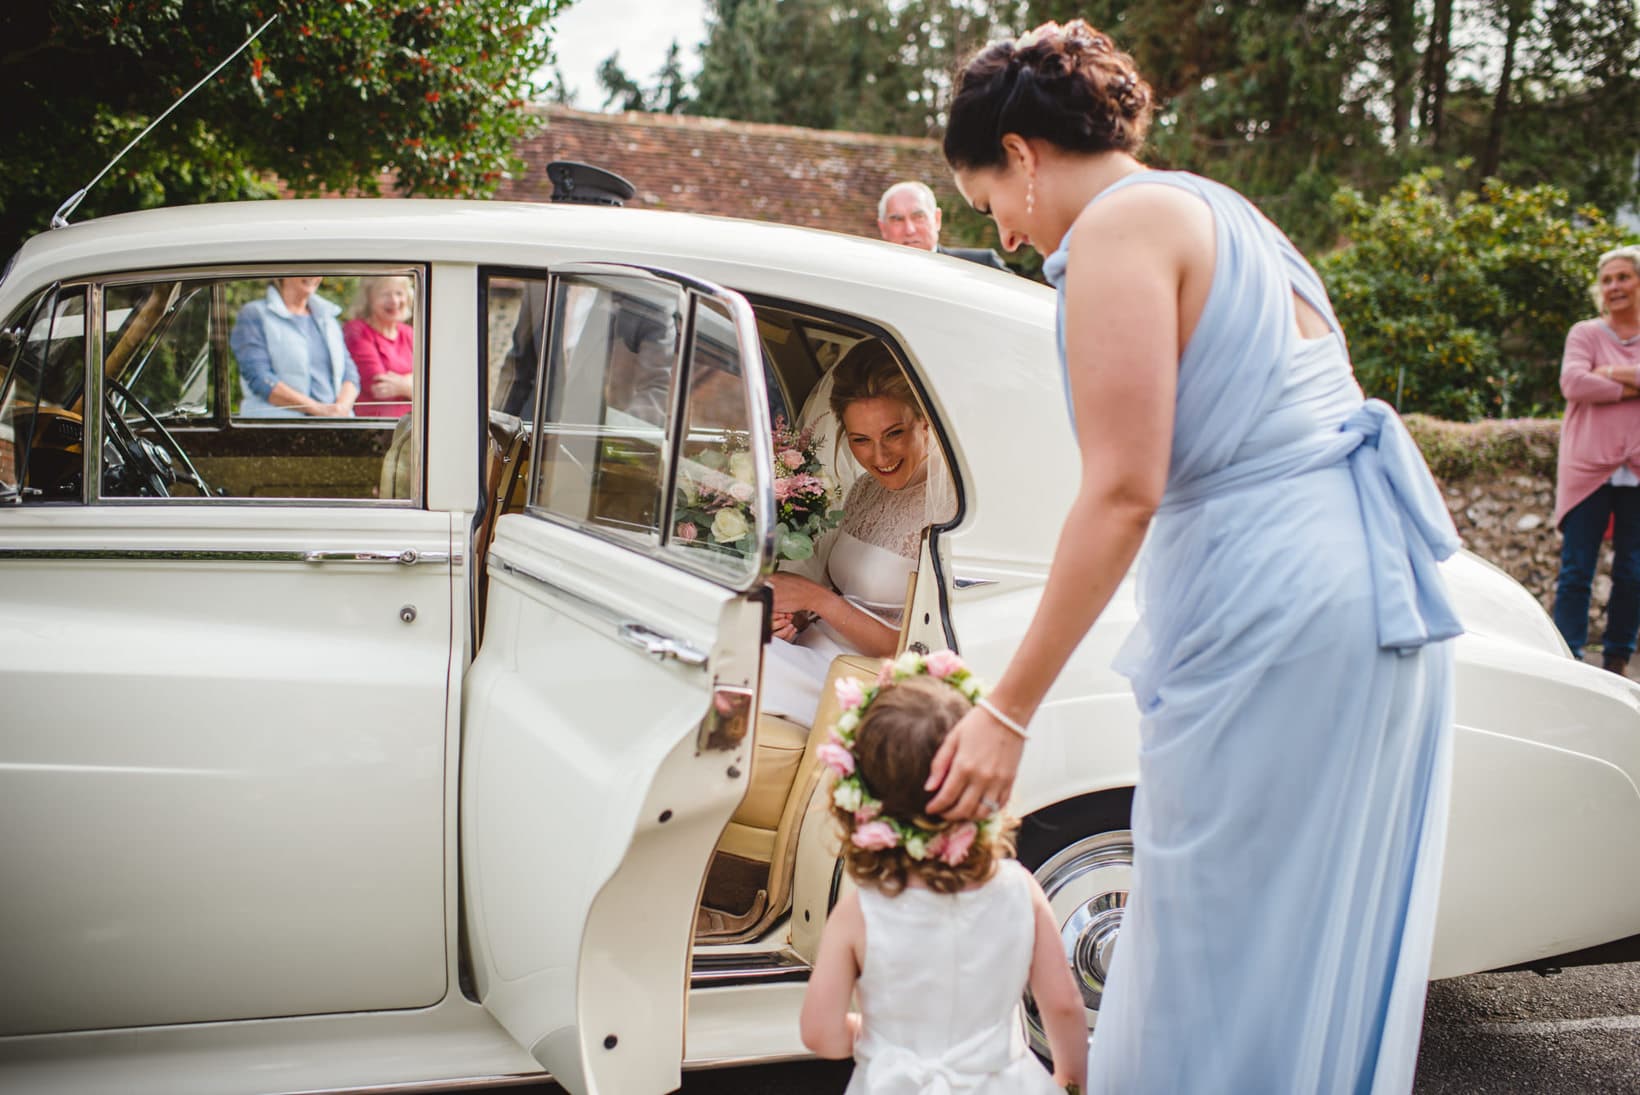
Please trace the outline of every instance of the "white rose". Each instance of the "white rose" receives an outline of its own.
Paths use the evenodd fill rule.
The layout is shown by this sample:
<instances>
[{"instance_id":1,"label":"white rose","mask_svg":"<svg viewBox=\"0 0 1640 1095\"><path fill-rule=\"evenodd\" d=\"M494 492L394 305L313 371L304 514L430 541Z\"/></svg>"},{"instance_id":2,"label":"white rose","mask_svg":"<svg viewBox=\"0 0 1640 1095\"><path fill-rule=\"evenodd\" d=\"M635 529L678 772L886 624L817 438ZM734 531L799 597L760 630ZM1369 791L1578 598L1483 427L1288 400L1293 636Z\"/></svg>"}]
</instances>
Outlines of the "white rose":
<instances>
[{"instance_id":1,"label":"white rose","mask_svg":"<svg viewBox=\"0 0 1640 1095\"><path fill-rule=\"evenodd\" d=\"M835 725L838 733L843 736L851 734L859 727L860 719L857 709L850 709L838 718Z\"/></svg>"},{"instance_id":2,"label":"white rose","mask_svg":"<svg viewBox=\"0 0 1640 1095\"><path fill-rule=\"evenodd\" d=\"M714 518L711 531L714 541L721 543L730 543L738 541L745 536L749 528L747 520L740 512L730 509L719 510Z\"/></svg>"},{"instance_id":3,"label":"white rose","mask_svg":"<svg viewBox=\"0 0 1640 1095\"><path fill-rule=\"evenodd\" d=\"M859 809L862 801L862 793L860 785L856 782L840 782L835 788L832 796L834 804L840 809L851 812Z\"/></svg>"},{"instance_id":4,"label":"white rose","mask_svg":"<svg viewBox=\"0 0 1640 1095\"><path fill-rule=\"evenodd\" d=\"M755 483L756 475L756 466L753 456L747 452L738 452L731 455L729 459L729 472L738 481L750 484Z\"/></svg>"},{"instance_id":5,"label":"white rose","mask_svg":"<svg viewBox=\"0 0 1640 1095\"><path fill-rule=\"evenodd\" d=\"M905 837L903 841L903 847L911 859L918 861L923 860L927 854L928 837L920 831Z\"/></svg>"},{"instance_id":6,"label":"white rose","mask_svg":"<svg viewBox=\"0 0 1640 1095\"><path fill-rule=\"evenodd\" d=\"M897 676L914 676L923 668L923 656L914 651L907 650L894 661L894 670Z\"/></svg>"}]
</instances>

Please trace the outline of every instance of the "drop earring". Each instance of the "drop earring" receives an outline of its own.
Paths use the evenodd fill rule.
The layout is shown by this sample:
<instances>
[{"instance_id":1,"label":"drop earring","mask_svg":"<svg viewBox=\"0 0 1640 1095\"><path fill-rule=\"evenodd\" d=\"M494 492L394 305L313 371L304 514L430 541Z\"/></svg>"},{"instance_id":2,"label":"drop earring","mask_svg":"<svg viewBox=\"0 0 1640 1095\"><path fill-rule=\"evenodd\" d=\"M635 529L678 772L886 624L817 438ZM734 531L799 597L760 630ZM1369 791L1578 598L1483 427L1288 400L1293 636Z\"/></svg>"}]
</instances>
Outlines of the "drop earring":
<instances>
[{"instance_id":1,"label":"drop earring","mask_svg":"<svg viewBox=\"0 0 1640 1095\"><path fill-rule=\"evenodd\" d=\"M1034 177L1028 181L1026 209L1027 215L1029 216L1034 214Z\"/></svg>"}]
</instances>

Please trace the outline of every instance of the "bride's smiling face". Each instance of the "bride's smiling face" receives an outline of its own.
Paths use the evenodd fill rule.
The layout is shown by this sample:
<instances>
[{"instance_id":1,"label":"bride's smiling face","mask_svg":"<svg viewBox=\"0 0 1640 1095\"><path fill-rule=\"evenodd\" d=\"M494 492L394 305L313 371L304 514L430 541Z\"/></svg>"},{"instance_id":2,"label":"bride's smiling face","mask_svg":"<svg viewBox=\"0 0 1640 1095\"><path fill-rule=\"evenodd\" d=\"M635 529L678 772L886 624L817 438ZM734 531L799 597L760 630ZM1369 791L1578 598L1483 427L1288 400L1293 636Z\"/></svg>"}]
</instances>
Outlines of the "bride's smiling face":
<instances>
[{"instance_id":1,"label":"bride's smiling face","mask_svg":"<svg viewBox=\"0 0 1640 1095\"><path fill-rule=\"evenodd\" d=\"M927 426L912 407L899 400L885 397L874 397L852 401L844 408L842 425L851 451L856 460L887 489L898 490L922 481L927 472Z\"/></svg>"}]
</instances>

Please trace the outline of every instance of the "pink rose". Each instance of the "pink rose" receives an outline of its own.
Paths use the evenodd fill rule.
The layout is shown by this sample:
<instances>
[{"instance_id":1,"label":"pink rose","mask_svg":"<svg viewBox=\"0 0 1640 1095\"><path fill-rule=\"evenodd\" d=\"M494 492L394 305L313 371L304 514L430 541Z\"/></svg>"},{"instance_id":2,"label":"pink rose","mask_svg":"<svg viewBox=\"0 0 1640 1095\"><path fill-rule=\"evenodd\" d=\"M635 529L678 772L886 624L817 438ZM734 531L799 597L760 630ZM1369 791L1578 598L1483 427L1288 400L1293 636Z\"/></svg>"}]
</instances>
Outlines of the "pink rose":
<instances>
[{"instance_id":1,"label":"pink rose","mask_svg":"<svg viewBox=\"0 0 1640 1095\"><path fill-rule=\"evenodd\" d=\"M861 825L872 821L881 815L881 803L873 801L862 805L854 814L855 823Z\"/></svg>"},{"instance_id":2,"label":"pink rose","mask_svg":"<svg viewBox=\"0 0 1640 1095\"><path fill-rule=\"evenodd\" d=\"M879 687L885 686L889 684L893 681L894 669L894 661L891 659L885 659L877 675L876 681Z\"/></svg>"},{"instance_id":3,"label":"pink rose","mask_svg":"<svg viewBox=\"0 0 1640 1095\"><path fill-rule=\"evenodd\" d=\"M804 462L803 454L795 449L789 448L779 452L779 459L787 468L795 470L801 467Z\"/></svg>"},{"instance_id":4,"label":"pink rose","mask_svg":"<svg viewBox=\"0 0 1640 1095\"><path fill-rule=\"evenodd\" d=\"M823 764L829 767L840 776L848 776L854 772L855 765L852 753L844 747L833 742L828 742L821 745L816 752L817 759Z\"/></svg>"},{"instance_id":5,"label":"pink rose","mask_svg":"<svg viewBox=\"0 0 1640 1095\"><path fill-rule=\"evenodd\" d=\"M971 822L965 822L960 825L943 833L939 841L941 846L937 853L931 845L929 853L937 855L946 865L954 867L962 863L967 856L977 835L977 826Z\"/></svg>"},{"instance_id":6,"label":"pink rose","mask_svg":"<svg viewBox=\"0 0 1640 1095\"><path fill-rule=\"evenodd\" d=\"M939 650L928 655L926 659L926 665L929 674L940 679L944 679L963 667L961 657L949 650Z\"/></svg>"},{"instance_id":7,"label":"pink rose","mask_svg":"<svg viewBox=\"0 0 1640 1095\"><path fill-rule=\"evenodd\" d=\"M692 523L686 522L679 522L674 531L674 539L686 542L694 542L698 537L698 531Z\"/></svg>"},{"instance_id":8,"label":"pink rose","mask_svg":"<svg viewBox=\"0 0 1640 1095\"><path fill-rule=\"evenodd\" d=\"M898 837L893 828L883 821L872 821L857 828L850 839L855 846L868 850L883 850L895 847L898 843Z\"/></svg>"},{"instance_id":9,"label":"pink rose","mask_svg":"<svg viewBox=\"0 0 1640 1095\"><path fill-rule=\"evenodd\" d=\"M847 711L861 706L864 702L864 690L859 680L851 677L845 677L838 680L835 684L835 693L843 711Z\"/></svg>"},{"instance_id":10,"label":"pink rose","mask_svg":"<svg viewBox=\"0 0 1640 1095\"><path fill-rule=\"evenodd\" d=\"M749 485L738 481L731 485L729 492L732 498L739 502L744 503L749 501L753 496L753 488Z\"/></svg>"},{"instance_id":11,"label":"pink rose","mask_svg":"<svg viewBox=\"0 0 1640 1095\"><path fill-rule=\"evenodd\" d=\"M788 476L787 478L777 478L774 482L773 492L777 502L784 502L788 500L792 493L793 480Z\"/></svg>"}]
</instances>

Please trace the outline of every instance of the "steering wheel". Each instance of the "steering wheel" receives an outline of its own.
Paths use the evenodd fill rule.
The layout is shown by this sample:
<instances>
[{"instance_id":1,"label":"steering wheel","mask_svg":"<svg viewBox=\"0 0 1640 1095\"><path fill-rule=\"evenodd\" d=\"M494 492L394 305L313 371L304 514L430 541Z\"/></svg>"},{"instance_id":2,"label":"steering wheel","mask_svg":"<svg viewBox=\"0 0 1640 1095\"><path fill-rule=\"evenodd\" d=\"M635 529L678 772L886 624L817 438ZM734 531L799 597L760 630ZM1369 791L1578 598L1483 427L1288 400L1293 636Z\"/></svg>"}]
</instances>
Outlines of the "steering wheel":
<instances>
[{"instance_id":1,"label":"steering wheel","mask_svg":"<svg viewBox=\"0 0 1640 1095\"><path fill-rule=\"evenodd\" d=\"M104 378L104 391L106 455L103 491L112 495L169 497L169 487L183 477L178 468L186 472L186 479L204 497L215 497L214 493L175 438L141 401L115 379ZM136 434L115 405L113 397L117 394L163 440L163 446Z\"/></svg>"}]
</instances>

